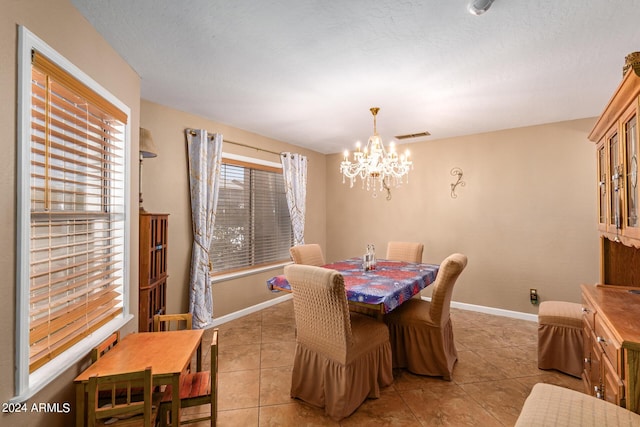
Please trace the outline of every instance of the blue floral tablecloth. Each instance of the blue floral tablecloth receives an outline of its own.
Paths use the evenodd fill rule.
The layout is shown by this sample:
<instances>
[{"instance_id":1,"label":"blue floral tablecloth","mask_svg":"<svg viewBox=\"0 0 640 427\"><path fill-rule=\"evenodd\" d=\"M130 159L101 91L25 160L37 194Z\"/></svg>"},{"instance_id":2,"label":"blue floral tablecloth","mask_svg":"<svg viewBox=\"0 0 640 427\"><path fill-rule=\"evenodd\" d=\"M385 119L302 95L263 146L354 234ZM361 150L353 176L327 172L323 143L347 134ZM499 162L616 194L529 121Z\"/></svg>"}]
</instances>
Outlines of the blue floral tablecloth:
<instances>
[{"instance_id":1,"label":"blue floral tablecloth","mask_svg":"<svg viewBox=\"0 0 640 427\"><path fill-rule=\"evenodd\" d=\"M363 271L361 258L354 258L322 266L339 271L344 276L346 294L349 301L359 302L374 305L382 304L384 313L391 311L435 281L439 266L434 264L422 264L379 259L375 270ZM284 275L278 275L268 280L267 285L270 290L275 291L283 290L290 291L290 286Z\"/></svg>"}]
</instances>

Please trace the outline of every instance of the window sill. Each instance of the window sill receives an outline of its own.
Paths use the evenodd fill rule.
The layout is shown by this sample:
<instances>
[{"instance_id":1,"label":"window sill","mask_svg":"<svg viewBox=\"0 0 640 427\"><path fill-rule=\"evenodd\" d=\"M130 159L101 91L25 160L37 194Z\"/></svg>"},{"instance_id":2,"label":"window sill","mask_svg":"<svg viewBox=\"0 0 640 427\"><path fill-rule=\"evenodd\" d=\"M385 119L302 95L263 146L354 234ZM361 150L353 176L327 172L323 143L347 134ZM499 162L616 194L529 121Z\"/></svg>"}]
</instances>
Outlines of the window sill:
<instances>
[{"instance_id":1,"label":"window sill","mask_svg":"<svg viewBox=\"0 0 640 427\"><path fill-rule=\"evenodd\" d=\"M213 276L210 276L212 284L240 278L243 277L253 275L267 271L279 269L287 265L292 264L291 260L286 262L280 263L258 268L241 271L232 273Z\"/></svg>"},{"instance_id":2,"label":"window sill","mask_svg":"<svg viewBox=\"0 0 640 427\"><path fill-rule=\"evenodd\" d=\"M79 342L78 344L58 356L51 362L29 375L28 387L20 392L9 400L9 403L20 403L25 402L51 383L58 377L83 359L87 358L91 350L116 330L119 330L135 317L131 314L115 319L108 323L88 337Z\"/></svg>"}]
</instances>

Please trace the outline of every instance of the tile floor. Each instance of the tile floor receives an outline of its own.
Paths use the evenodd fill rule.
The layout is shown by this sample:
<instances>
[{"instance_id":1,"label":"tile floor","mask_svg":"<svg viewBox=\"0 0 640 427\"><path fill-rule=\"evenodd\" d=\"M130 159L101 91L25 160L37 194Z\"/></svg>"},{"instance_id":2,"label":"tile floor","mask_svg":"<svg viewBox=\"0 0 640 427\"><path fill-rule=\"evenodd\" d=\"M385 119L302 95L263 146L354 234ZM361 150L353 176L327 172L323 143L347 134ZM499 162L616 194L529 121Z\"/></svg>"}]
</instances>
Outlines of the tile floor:
<instances>
[{"instance_id":1,"label":"tile floor","mask_svg":"<svg viewBox=\"0 0 640 427\"><path fill-rule=\"evenodd\" d=\"M582 391L582 380L553 371L542 371L537 368L537 323L452 308L452 318L459 359L450 382L435 378L417 376L402 370L394 371L394 384L383 390L380 399L369 399L352 415L338 423L324 416L322 410L290 398L289 391L295 343L293 304L290 300L219 326L219 376L218 423L219 427L234 426L409 426L513 426L525 399L536 382L546 382ZM191 408L184 411L184 417L190 416ZM207 333L204 340L210 342L211 334ZM200 427L209 423L191 424Z\"/></svg>"}]
</instances>

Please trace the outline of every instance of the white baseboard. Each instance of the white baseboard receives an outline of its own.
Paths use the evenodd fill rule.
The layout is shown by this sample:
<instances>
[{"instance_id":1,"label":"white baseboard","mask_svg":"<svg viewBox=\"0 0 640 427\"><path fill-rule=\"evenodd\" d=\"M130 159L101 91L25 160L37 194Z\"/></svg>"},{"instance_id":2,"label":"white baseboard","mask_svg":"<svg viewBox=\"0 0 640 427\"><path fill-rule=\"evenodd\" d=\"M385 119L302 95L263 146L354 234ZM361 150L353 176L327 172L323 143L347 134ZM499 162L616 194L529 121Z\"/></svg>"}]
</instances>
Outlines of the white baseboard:
<instances>
[{"instance_id":1,"label":"white baseboard","mask_svg":"<svg viewBox=\"0 0 640 427\"><path fill-rule=\"evenodd\" d=\"M502 309L471 304L452 301L451 303L451 307L466 310L501 316L536 322L538 321L538 316L534 314L529 313L525 313ZM423 295L422 299L425 300L430 301L431 297L424 297Z\"/></svg>"},{"instance_id":2,"label":"white baseboard","mask_svg":"<svg viewBox=\"0 0 640 427\"><path fill-rule=\"evenodd\" d=\"M289 293L280 297L269 300L226 315L213 319L212 323L210 327L215 327L228 322L262 310L269 307L286 301L292 299L292 295L293 294Z\"/></svg>"},{"instance_id":3,"label":"white baseboard","mask_svg":"<svg viewBox=\"0 0 640 427\"><path fill-rule=\"evenodd\" d=\"M451 301L451 307L466 310L501 316L536 322L538 321L538 316L534 314L518 312L514 311L465 303ZM261 303L214 319L210 327L215 327L228 322L262 310L277 304L290 300L293 296L289 293L280 297L269 300ZM431 298L422 296L422 300L430 301Z\"/></svg>"}]
</instances>

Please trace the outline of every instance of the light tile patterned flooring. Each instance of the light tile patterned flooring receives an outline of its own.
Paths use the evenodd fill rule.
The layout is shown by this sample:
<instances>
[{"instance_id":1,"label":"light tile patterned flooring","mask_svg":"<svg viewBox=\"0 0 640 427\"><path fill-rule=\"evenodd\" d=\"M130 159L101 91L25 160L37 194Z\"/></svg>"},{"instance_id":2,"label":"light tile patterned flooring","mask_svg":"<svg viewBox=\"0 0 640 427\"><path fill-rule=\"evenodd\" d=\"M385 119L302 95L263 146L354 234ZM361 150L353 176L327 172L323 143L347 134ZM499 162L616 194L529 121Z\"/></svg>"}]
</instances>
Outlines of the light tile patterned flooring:
<instances>
[{"instance_id":1,"label":"light tile patterned flooring","mask_svg":"<svg viewBox=\"0 0 640 427\"><path fill-rule=\"evenodd\" d=\"M351 416L337 423L324 415L322 410L290 398L289 391L295 343L295 325L292 300L290 300L219 326L219 373L218 426L234 426L408 426L513 426L526 397L535 383L545 382L583 391L582 380L554 371L542 371L537 368L537 323L452 308L452 319L459 358L453 373L453 381L449 382L440 379L413 375L404 370L394 370L394 384L383 390L380 399L369 399ZM212 334L207 330L204 344L208 346ZM190 408L184 411L185 418L195 411ZM209 423L191 424L200 427ZM206 352L204 361L210 358Z\"/></svg>"}]
</instances>

